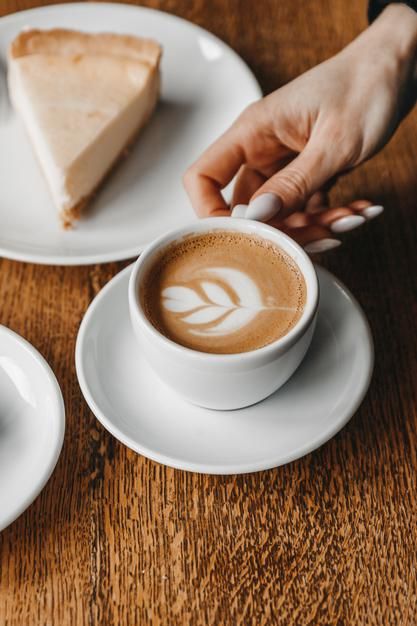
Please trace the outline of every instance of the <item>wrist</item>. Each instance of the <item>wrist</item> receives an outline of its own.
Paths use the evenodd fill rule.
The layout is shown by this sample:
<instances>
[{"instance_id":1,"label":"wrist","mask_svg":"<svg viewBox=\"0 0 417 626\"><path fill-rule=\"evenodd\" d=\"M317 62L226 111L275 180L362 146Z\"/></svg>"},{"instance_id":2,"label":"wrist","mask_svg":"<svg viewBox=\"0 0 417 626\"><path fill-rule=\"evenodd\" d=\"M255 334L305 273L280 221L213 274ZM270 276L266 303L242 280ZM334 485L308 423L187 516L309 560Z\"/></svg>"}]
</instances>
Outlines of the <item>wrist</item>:
<instances>
[{"instance_id":1,"label":"wrist","mask_svg":"<svg viewBox=\"0 0 417 626\"><path fill-rule=\"evenodd\" d=\"M364 71L376 74L381 70L397 77L398 84L417 83L417 12L406 5L401 3L392 3L386 7L376 20L351 43L342 51L355 60L359 66L363 67Z\"/></svg>"},{"instance_id":2,"label":"wrist","mask_svg":"<svg viewBox=\"0 0 417 626\"><path fill-rule=\"evenodd\" d=\"M368 29L369 39L384 48L380 51L393 56L401 65L412 65L414 70L417 66L417 12L405 4L399 3L392 3L386 7L380 15Z\"/></svg>"},{"instance_id":3,"label":"wrist","mask_svg":"<svg viewBox=\"0 0 417 626\"><path fill-rule=\"evenodd\" d=\"M344 57L344 66L349 67L356 85L362 85L361 89L367 91L372 90L376 95L385 93L382 97L395 99L396 105L395 126L407 114L417 100L417 13L405 4L399 3L393 3L388 6L373 23L338 55Z\"/></svg>"}]
</instances>

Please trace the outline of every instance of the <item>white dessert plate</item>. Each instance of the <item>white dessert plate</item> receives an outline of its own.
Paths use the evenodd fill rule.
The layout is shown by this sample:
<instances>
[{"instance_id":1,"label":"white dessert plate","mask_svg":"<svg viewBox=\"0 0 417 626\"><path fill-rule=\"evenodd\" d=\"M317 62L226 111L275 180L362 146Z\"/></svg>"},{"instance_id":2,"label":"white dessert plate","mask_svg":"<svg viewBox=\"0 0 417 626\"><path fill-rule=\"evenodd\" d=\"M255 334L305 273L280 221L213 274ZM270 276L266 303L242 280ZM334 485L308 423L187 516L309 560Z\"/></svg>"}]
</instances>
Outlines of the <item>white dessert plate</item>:
<instances>
[{"instance_id":1,"label":"white dessert plate","mask_svg":"<svg viewBox=\"0 0 417 626\"><path fill-rule=\"evenodd\" d=\"M193 213L181 183L182 174L190 163L230 124L246 105L260 97L261 90L251 71L237 54L220 40L201 28L175 16L154 10L119 4L95 3L72 3L33 9L0 18L0 255L17 260L48 264L73 265L114 261L138 255L146 244L164 232L189 222ZM10 42L24 26L44 28L63 27L91 31L106 31L128 33L155 38L163 47L161 100L153 116L128 155L105 182L85 216L73 231L62 231L45 182L21 122L9 104L6 85L7 49Z\"/></svg>"},{"instance_id":2,"label":"white dessert plate","mask_svg":"<svg viewBox=\"0 0 417 626\"><path fill-rule=\"evenodd\" d=\"M120 273L103 289L90 306L80 327L76 349L76 365L78 378L84 397L98 420L120 441L137 452L156 461L179 469L212 474L236 474L269 469L292 461L319 447L344 426L358 408L369 386L373 365L373 344L367 321L359 305L343 285L327 271L318 268L321 296L317 328L311 347L301 366L286 385L261 403L235 411L214 411L191 405L162 383L144 359L131 327L128 308L128 284L131 266Z\"/></svg>"},{"instance_id":3,"label":"white dessert plate","mask_svg":"<svg viewBox=\"0 0 417 626\"><path fill-rule=\"evenodd\" d=\"M0 325L0 530L2 530L18 517L33 501L47 482L57 462L62 446L65 428L65 409L60 388L50 366L34 347L24 339L12 331Z\"/></svg>"}]
</instances>

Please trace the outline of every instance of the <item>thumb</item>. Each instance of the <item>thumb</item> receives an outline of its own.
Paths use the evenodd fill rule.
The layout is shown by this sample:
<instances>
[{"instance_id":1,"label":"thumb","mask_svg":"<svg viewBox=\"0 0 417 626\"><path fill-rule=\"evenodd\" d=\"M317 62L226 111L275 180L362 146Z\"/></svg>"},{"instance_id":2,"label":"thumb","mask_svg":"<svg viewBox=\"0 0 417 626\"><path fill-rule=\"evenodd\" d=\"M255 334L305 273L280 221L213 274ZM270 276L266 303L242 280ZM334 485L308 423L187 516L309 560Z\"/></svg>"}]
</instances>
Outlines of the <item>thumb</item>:
<instances>
[{"instance_id":1,"label":"thumb","mask_svg":"<svg viewBox=\"0 0 417 626\"><path fill-rule=\"evenodd\" d=\"M340 170L334 158L334 154L330 155L331 149L326 152L312 144L307 144L303 151L289 164L266 181L256 192L251 199L245 215L246 218L266 222L278 214L284 218L293 212L302 208L310 196L317 191Z\"/></svg>"}]
</instances>

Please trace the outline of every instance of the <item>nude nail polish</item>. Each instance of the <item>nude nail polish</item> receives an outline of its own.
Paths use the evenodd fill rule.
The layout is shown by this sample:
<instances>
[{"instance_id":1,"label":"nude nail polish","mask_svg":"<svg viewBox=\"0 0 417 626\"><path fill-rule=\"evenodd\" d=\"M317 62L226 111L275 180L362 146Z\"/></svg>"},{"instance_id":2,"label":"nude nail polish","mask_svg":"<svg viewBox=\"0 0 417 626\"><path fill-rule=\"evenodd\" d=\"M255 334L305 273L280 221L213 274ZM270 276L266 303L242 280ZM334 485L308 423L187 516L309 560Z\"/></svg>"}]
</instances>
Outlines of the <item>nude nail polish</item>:
<instances>
[{"instance_id":1,"label":"nude nail polish","mask_svg":"<svg viewBox=\"0 0 417 626\"><path fill-rule=\"evenodd\" d=\"M309 243L304 246L304 250L308 253L319 253L327 251L338 247L341 245L341 241L337 239L329 238L325 238L319 240L313 241Z\"/></svg>"},{"instance_id":2,"label":"nude nail polish","mask_svg":"<svg viewBox=\"0 0 417 626\"><path fill-rule=\"evenodd\" d=\"M251 219L263 222L266 222L273 218L279 211L281 207L281 201L278 196L272 193L265 193L258 196L249 203L245 216L247 219Z\"/></svg>"},{"instance_id":3,"label":"nude nail polish","mask_svg":"<svg viewBox=\"0 0 417 626\"><path fill-rule=\"evenodd\" d=\"M362 225L366 221L364 217L360 215L349 215L333 221L330 226L330 230L335 233L342 233L350 231Z\"/></svg>"}]
</instances>

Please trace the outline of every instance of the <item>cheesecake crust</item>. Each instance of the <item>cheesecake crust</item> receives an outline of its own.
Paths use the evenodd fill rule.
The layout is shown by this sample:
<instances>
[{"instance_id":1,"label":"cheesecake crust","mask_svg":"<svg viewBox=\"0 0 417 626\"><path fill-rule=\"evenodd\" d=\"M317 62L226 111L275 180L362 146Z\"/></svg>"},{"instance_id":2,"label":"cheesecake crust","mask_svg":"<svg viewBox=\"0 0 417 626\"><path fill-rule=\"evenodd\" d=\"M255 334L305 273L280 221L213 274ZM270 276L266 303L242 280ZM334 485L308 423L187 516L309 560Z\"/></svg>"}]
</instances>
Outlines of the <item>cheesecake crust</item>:
<instances>
[{"instance_id":1,"label":"cheesecake crust","mask_svg":"<svg viewBox=\"0 0 417 626\"><path fill-rule=\"evenodd\" d=\"M140 61L156 68L159 63L162 52L161 46L155 40L128 35L105 33L93 34L64 29L58 29L44 30L33 29L23 31L14 39L8 52L11 58L17 58L34 54L41 54L71 56L81 55L110 55L126 57Z\"/></svg>"}]
</instances>

